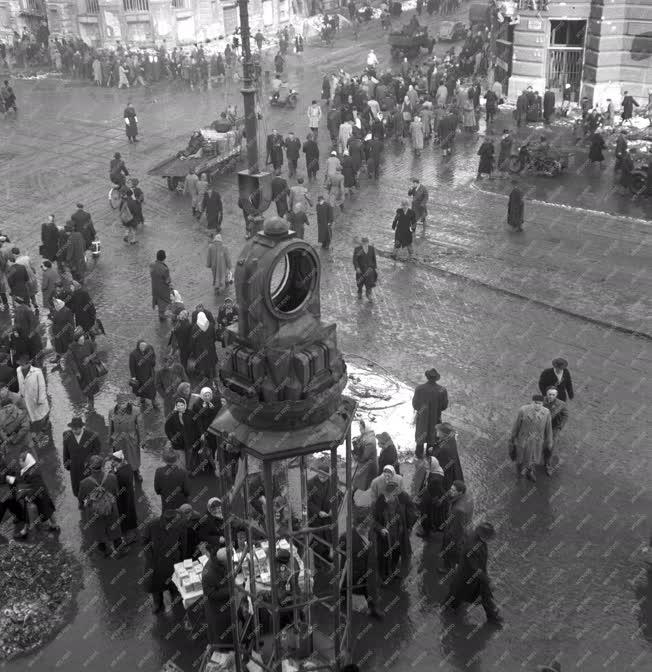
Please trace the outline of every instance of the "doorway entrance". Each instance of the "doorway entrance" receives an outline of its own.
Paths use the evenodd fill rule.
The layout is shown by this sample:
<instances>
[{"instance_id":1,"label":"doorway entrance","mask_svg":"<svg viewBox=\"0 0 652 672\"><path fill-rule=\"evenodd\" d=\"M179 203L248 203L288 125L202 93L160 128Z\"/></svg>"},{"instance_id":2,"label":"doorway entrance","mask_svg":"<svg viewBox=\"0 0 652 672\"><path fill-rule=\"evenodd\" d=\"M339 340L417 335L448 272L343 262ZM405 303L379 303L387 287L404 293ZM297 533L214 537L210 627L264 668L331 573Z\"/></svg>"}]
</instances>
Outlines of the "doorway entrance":
<instances>
[{"instance_id":1,"label":"doorway entrance","mask_svg":"<svg viewBox=\"0 0 652 672\"><path fill-rule=\"evenodd\" d=\"M583 20L551 20L550 25L550 39L548 51L546 85L554 91L560 94L567 83L571 85L571 100L578 103L581 88L584 58L586 28L587 22Z\"/></svg>"}]
</instances>

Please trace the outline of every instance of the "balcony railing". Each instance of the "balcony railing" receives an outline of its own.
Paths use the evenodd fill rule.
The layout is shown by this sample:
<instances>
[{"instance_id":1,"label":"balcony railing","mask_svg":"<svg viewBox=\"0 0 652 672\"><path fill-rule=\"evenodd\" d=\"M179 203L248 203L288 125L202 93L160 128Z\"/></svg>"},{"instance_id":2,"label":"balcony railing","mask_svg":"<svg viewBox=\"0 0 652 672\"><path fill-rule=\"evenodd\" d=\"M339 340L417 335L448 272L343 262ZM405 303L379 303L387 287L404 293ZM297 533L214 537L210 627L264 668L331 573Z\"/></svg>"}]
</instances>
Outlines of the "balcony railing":
<instances>
[{"instance_id":1,"label":"balcony railing","mask_svg":"<svg viewBox=\"0 0 652 672\"><path fill-rule=\"evenodd\" d=\"M172 0L172 6L173 8L178 10L189 9L190 7L190 0Z\"/></svg>"},{"instance_id":2,"label":"balcony railing","mask_svg":"<svg viewBox=\"0 0 652 672\"><path fill-rule=\"evenodd\" d=\"M123 0L123 7L125 12L149 12L149 0Z\"/></svg>"},{"instance_id":3,"label":"balcony railing","mask_svg":"<svg viewBox=\"0 0 652 672\"><path fill-rule=\"evenodd\" d=\"M99 15L99 0L86 0L86 13L90 15Z\"/></svg>"},{"instance_id":4,"label":"balcony railing","mask_svg":"<svg viewBox=\"0 0 652 672\"><path fill-rule=\"evenodd\" d=\"M548 11L550 2L547 0L518 0L516 4L519 10L523 10L542 11Z\"/></svg>"}]
</instances>

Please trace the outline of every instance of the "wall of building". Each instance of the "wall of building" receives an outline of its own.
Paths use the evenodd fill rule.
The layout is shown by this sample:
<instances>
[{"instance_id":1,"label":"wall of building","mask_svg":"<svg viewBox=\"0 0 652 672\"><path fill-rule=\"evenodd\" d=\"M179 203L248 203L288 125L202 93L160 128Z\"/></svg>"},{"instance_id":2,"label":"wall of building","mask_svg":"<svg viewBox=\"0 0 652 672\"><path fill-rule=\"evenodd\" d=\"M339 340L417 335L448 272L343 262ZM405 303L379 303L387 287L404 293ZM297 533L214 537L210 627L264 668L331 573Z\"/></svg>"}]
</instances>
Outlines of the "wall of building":
<instances>
[{"instance_id":1,"label":"wall of building","mask_svg":"<svg viewBox=\"0 0 652 672\"><path fill-rule=\"evenodd\" d=\"M652 89L652 0L576 0L569 2L550 0L547 11L520 10L519 14L520 20L514 31L513 63L508 96L514 101L521 91L530 85L536 90L543 91L547 82L551 20L587 20L583 71L579 95L586 95L597 103L603 103L607 98L618 99L626 89L633 95L646 100L648 90Z\"/></svg>"}]
</instances>

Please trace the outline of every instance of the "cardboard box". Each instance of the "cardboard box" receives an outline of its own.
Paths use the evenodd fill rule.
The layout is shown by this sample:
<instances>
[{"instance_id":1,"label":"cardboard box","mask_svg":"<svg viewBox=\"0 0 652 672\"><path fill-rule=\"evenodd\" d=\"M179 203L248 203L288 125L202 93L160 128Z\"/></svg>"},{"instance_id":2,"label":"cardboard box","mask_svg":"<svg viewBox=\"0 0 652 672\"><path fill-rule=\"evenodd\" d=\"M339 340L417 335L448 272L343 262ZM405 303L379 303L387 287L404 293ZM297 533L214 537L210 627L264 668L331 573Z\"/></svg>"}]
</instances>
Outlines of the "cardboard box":
<instances>
[{"instance_id":1,"label":"cardboard box","mask_svg":"<svg viewBox=\"0 0 652 672\"><path fill-rule=\"evenodd\" d=\"M193 560L191 559L185 559L183 562L183 567L188 570L192 569L193 564Z\"/></svg>"}]
</instances>

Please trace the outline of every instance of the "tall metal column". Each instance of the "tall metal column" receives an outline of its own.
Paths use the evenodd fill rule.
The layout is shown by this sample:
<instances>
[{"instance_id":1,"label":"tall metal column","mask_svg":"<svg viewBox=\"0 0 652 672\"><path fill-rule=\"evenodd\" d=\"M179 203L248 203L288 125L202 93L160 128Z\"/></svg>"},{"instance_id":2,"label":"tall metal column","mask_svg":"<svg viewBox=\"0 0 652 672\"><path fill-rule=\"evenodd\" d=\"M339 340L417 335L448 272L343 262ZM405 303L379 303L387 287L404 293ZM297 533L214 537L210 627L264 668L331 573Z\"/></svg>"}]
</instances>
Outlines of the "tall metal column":
<instances>
[{"instance_id":1,"label":"tall metal column","mask_svg":"<svg viewBox=\"0 0 652 672\"><path fill-rule=\"evenodd\" d=\"M256 175L259 171L258 164L257 119L255 105L254 68L251 51L250 40L250 32L248 12L248 0L238 0L240 20L240 25L243 59L243 87L241 91L244 102L245 125L247 156L247 166L250 175Z\"/></svg>"}]
</instances>

